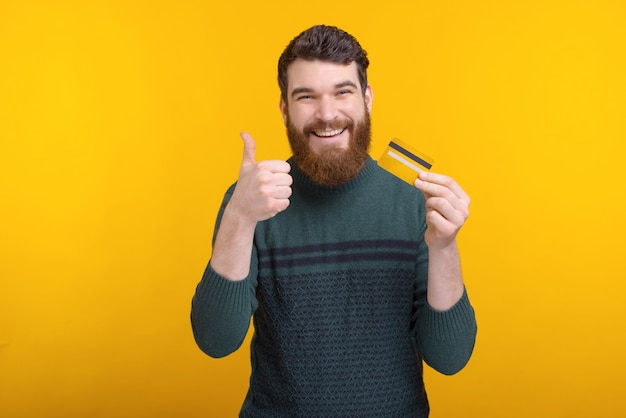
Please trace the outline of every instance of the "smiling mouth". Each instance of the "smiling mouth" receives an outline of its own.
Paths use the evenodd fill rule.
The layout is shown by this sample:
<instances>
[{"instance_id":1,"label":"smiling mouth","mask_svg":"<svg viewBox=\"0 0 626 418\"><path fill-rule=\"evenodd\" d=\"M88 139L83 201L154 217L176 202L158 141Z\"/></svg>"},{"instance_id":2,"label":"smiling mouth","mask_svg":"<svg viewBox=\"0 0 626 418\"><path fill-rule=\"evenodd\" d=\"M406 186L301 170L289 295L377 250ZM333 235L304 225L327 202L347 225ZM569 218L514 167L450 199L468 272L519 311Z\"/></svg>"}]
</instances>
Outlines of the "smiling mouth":
<instances>
[{"instance_id":1,"label":"smiling mouth","mask_svg":"<svg viewBox=\"0 0 626 418\"><path fill-rule=\"evenodd\" d=\"M313 134L318 137L322 138L326 138L335 136L339 135L344 132L345 128L343 129L338 129L330 131L312 131Z\"/></svg>"}]
</instances>

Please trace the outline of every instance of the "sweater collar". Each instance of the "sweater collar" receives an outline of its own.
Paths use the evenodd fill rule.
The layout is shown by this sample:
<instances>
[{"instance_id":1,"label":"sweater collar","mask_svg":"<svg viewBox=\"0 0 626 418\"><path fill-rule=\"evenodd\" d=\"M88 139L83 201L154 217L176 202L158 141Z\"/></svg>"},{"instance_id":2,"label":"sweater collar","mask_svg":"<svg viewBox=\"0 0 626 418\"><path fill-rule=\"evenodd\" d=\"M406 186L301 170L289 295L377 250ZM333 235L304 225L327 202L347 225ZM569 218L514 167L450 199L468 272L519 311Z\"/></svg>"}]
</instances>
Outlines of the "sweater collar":
<instances>
[{"instance_id":1,"label":"sweater collar","mask_svg":"<svg viewBox=\"0 0 626 418\"><path fill-rule=\"evenodd\" d=\"M299 186L306 190L316 193L333 193L344 192L359 187L370 179L378 167L376 162L369 156L368 156L364 166L356 177L344 184L334 187L325 186L316 183L303 173L295 162L291 156L288 161L292 168L290 173L294 179L294 184Z\"/></svg>"}]
</instances>

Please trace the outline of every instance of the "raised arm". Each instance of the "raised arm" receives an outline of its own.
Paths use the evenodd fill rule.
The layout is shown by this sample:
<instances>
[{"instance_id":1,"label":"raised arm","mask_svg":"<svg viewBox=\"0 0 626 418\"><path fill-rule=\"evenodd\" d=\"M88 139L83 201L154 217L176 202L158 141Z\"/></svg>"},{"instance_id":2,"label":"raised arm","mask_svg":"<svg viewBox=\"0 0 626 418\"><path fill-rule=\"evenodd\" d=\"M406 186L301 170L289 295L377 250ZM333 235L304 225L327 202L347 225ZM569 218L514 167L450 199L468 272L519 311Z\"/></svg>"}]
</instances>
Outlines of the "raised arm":
<instances>
[{"instance_id":1,"label":"raised arm","mask_svg":"<svg viewBox=\"0 0 626 418\"><path fill-rule=\"evenodd\" d=\"M256 149L254 139L244 131L241 135L244 145L243 157L238 181L232 196L224 211L214 244L210 265L218 273L229 280L238 281L246 278L250 269L250 258L253 242L254 232L257 222L271 218L288 207L292 181L289 164L285 161L275 160L256 162L255 157Z\"/></svg>"},{"instance_id":2,"label":"raised arm","mask_svg":"<svg viewBox=\"0 0 626 418\"><path fill-rule=\"evenodd\" d=\"M426 224L425 241L428 248L428 277L426 293L426 303L418 301L417 334L418 346L425 361L435 369L445 374L453 374L462 369L470 358L474 347L477 329L474 311L465 291L456 236L468 217L470 200L468 196L452 178L434 173L421 173L414 185L423 192L426 202Z\"/></svg>"},{"instance_id":3,"label":"raised arm","mask_svg":"<svg viewBox=\"0 0 626 418\"><path fill-rule=\"evenodd\" d=\"M252 266L251 261L256 257L253 244L255 228L258 222L269 218L288 207L292 180L289 174L290 168L289 164L283 161L255 161L255 142L246 132L241 134L244 144L243 158L238 180L232 193L228 193L218 216L212 256L201 281L198 285L192 302L191 321L195 339L198 345L204 352L213 357L223 357L238 349L243 341L249 327L250 317L258 303L255 296L256 286L256 266Z\"/></svg>"},{"instance_id":4,"label":"raised arm","mask_svg":"<svg viewBox=\"0 0 626 418\"><path fill-rule=\"evenodd\" d=\"M469 215L470 198L452 178L439 174L422 172L414 185L423 192L426 200L426 220L428 227L425 234L425 240L429 249L428 298L428 303L435 309L444 311L452 307L463 295L464 288L456 237Z\"/></svg>"}]
</instances>

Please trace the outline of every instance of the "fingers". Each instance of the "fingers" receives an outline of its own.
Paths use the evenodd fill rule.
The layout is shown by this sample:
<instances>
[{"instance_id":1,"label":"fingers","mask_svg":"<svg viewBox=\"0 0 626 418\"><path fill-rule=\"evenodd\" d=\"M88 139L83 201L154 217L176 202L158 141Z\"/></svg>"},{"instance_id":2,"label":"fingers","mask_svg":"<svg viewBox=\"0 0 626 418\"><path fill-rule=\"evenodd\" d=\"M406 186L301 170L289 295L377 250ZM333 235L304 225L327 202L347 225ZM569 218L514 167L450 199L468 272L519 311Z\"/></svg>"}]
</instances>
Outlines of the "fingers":
<instances>
[{"instance_id":1,"label":"fingers","mask_svg":"<svg viewBox=\"0 0 626 418\"><path fill-rule=\"evenodd\" d=\"M242 168L256 164L256 145L254 140L250 134L246 132L241 132L240 135L243 141L244 148L243 146ZM276 173L288 173L291 168L287 162L279 160L267 160L258 163L259 168L268 170L268 171Z\"/></svg>"},{"instance_id":2,"label":"fingers","mask_svg":"<svg viewBox=\"0 0 626 418\"><path fill-rule=\"evenodd\" d=\"M458 184L458 183L451 178L447 176L435 173L427 172L421 172L414 185L423 192L426 198L433 197L441 197L448 200L457 209L467 208L470 203L470 198Z\"/></svg>"},{"instance_id":3,"label":"fingers","mask_svg":"<svg viewBox=\"0 0 626 418\"><path fill-rule=\"evenodd\" d=\"M281 174L274 180L283 180L282 183L278 182L275 184L286 184L284 181L286 180L291 181L291 175L283 175L288 174L291 170L291 166L286 161L280 160L264 160L264 161L257 162L255 166L258 173L264 173Z\"/></svg>"},{"instance_id":4,"label":"fingers","mask_svg":"<svg viewBox=\"0 0 626 418\"><path fill-rule=\"evenodd\" d=\"M291 175L284 173L267 171L263 172L259 171L256 179L253 184L264 196L275 199L285 199L290 197L292 192L291 185L293 181Z\"/></svg>"},{"instance_id":5,"label":"fingers","mask_svg":"<svg viewBox=\"0 0 626 418\"><path fill-rule=\"evenodd\" d=\"M240 135L243 141L244 145L243 151L242 166L250 165L256 163L256 146L254 141L252 137L246 132L241 132Z\"/></svg>"},{"instance_id":6,"label":"fingers","mask_svg":"<svg viewBox=\"0 0 626 418\"><path fill-rule=\"evenodd\" d=\"M443 198L431 197L426 200L427 215L429 223L444 221L448 222L457 228L461 226L469 216L469 210L465 207L459 209L455 208L449 201Z\"/></svg>"},{"instance_id":7,"label":"fingers","mask_svg":"<svg viewBox=\"0 0 626 418\"><path fill-rule=\"evenodd\" d=\"M242 162L236 187L229 203L230 209L236 211L240 218L256 222L264 220L274 216L288 207L292 191L291 187L293 180L290 174L291 166L284 160L265 160L256 162L256 145L252 137L246 131L240 134L243 141L243 151Z\"/></svg>"},{"instance_id":8,"label":"fingers","mask_svg":"<svg viewBox=\"0 0 626 418\"><path fill-rule=\"evenodd\" d=\"M440 174L423 172L415 182L415 187L422 191L426 200L426 220L429 227L426 234L427 243L432 246L444 246L449 244L455 239L456 235L465 222L469 215L469 210L470 198L460 186L451 178Z\"/></svg>"}]
</instances>

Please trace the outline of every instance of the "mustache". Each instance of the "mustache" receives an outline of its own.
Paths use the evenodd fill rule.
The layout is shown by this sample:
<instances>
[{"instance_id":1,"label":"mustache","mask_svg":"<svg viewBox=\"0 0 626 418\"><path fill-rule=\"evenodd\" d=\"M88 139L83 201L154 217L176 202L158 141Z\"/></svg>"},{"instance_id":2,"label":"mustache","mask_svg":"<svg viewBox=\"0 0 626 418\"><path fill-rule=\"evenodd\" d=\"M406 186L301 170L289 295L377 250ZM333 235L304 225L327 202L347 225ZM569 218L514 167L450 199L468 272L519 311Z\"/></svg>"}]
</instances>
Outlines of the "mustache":
<instances>
[{"instance_id":1,"label":"mustache","mask_svg":"<svg viewBox=\"0 0 626 418\"><path fill-rule=\"evenodd\" d=\"M354 122L350 119L346 119L344 120L335 120L327 122L315 122L304 126L303 131L308 134L314 131L331 130L343 129L347 129L352 133L354 126Z\"/></svg>"}]
</instances>

